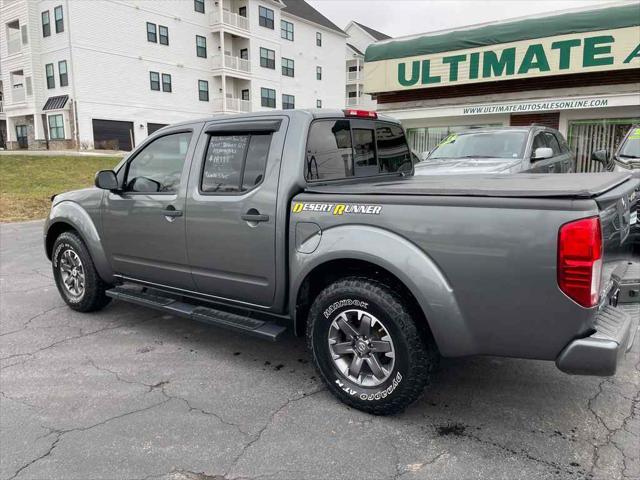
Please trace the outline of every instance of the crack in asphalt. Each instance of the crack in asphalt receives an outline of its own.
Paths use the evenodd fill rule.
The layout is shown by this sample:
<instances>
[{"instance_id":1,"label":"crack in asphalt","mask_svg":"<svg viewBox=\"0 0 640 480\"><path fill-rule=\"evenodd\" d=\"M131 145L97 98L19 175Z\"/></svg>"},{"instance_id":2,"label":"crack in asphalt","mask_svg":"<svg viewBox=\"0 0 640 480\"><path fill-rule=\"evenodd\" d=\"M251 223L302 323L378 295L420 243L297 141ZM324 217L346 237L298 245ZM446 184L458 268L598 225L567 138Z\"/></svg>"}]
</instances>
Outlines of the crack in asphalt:
<instances>
[{"instance_id":1,"label":"crack in asphalt","mask_svg":"<svg viewBox=\"0 0 640 480\"><path fill-rule=\"evenodd\" d=\"M229 478L228 476L233 469L235 468L247 451L261 439L264 433L273 422L279 413L292 404L310 397L327 390L325 386L310 392L303 392L300 396L289 399L279 407L271 414L269 419L261 429L257 433L252 436L256 437L243 446L239 454L235 457L230 466L223 475L224 480L225 479L233 480L244 477L235 477Z\"/></svg>"},{"instance_id":2,"label":"crack in asphalt","mask_svg":"<svg viewBox=\"0 0 640 480\"><path fill-rule=\"evenodd\" d=\"M628 468L627 463L628 457L623 448L618 445L613 438L619 431L623 429L635 437L634 433L626 429L627 422L636 417L637 408L640 401L640 392L631 400L630 413L622 421L620 427L616 428L609 428L604 420L596 411L593 405L597 398L603 393L605 384L615 385L614 381L608 378L604 378L599 384L596 394L588 400L587 407L596 420L607 432L604 441L594 444L591 466L587 476L593 478L600 459L600 450L604 447L611 446L617 450L622 456L623 466L621 473L621 478L628 478L625 472ZM636 372L639 370L640 362L636 364Z\"/></svg>"},{"instance_id":3,"label":"crack in asphalt","mask_svg":"<svg viewBox=\"0 0 640 480\"><path fill-rule=\"evenodd\" d=\"M31 317L25 322L21 328L8 332L1 333L0 336L1 337L13 334L24 330L28 328L30 323L34 320L45 315L50 312L56 310L67 307L66 303L55 307L50 308ZM7 292L2 292L5 293ZM6 357L9 358L11 357Z\"/></svg>"},{"instance_id":4,"label":"crack in asphalt","mask_svg":"<svg viewBox=\"0 0 640 480\"><path fill-rule=\"evenodd\" d=\"M7 392L0 391L0 395L8 400L15 401L13 402L19 403L27 407L35 410L39 410L40 408L27 402L11 396L6 393Z\"/></svg>"},{"instance_id":5,"label":"crack in asphalt","mask_svg":"<svg viewBox=\"0 0 640 480\"><path fill-rule=\"evenodd\" d=\"M55 435L55 438L45 453L31 460L17 469L15 473L6 480L13 480L25 470L45 458L51 455L65 435L74 432L85 432L97 427L102 426L114 420L116 420L138 413L144 412L165 404L171 400L165 398L164 400L146 407L130 411L114 416L92 425L84 427L77 427L70 429L53 429L50 427L42 426L42 428L51 430L51 433L45 436Z\"/></svg>"},{"instance_id":6,"label":"crack in asphalt","mask_svg":"<svg viewBox=\"0 0 640 480\"><path fill-rule=\"evenodd\" d=\"M170 382L169 380L162 380L154 384L150 384L139 381L125 379L120 373L105 367L98 366L93 359L88 358L88 361L92 366L98 370L107 372L115 376L118 381L129 384L135 384L149 388L146 393L149 393L159 388L164 398L177 400L185 403L190 412L195 411L205 415L214 417L223 424L234 427L242 434L248 436L252 435L244 431L240 426L240 425L227 420L218 414L204 409L192 406L190 402L187 399L174 394L168 394L165 388Z\"/></svg>"},{"instance_id":7,"label":"crack in asphalt","mask_svg":"<svg viewBox=\"0 0 640 480\"><path fill-rule=\"evenodd\" d=\"M11 364L0 367L0 370L4 370L11 367L25 363L31 359L37 354L59 345L75 340L95 335L100 333L125 327L133 327L152 320L154 318L150 318L138 322L125 324L113 325L86 333L82 333L82 328L80 334L62 339L40 348L32 352L28 352L19 354L15 354L0 358L0 361L10 360L14 358L27 356L29 358L24 361Z\"/></svg>"},{"instance_id":8,"label":"crack in asphalt","mask_svg":"<svg viewBox=\"0 0 640 480\"><path fill-rule=\"evenodd\" d=\"M486 439L472 433L468 433L463 429L454 434L455 436L467 438L475 441L479 443L497 448L517 457L543 465L555 471L562 471L571 475L575 474L576 470L569 469L564 466L551 461L534 456L523 449L516 449L502 444L492 439L488 438ZM436 424L431 426L436 427Z\"/></svg>"}]
</instances>

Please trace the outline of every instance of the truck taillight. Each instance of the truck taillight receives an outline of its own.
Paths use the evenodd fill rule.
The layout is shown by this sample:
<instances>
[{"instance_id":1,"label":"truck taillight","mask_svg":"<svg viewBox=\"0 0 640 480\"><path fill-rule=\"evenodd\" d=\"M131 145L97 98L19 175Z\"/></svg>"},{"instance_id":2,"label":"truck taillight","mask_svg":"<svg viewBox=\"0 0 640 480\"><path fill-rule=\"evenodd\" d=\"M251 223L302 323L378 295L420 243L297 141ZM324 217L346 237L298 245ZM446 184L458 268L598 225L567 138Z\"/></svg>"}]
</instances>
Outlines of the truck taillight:
<instances>
[{"instance_id":1,"label":"truck taillight","mask_svg":"<svg viewBox=\"0 0 640 480\"><path fill-rule=\"evenodd\" d=\"M559 229L558 246L558 285L563 292L581 306L589 308L597 305L598 301L601 278L602 260L602 237L600 221L599 217L589 217L565 224Z\"/></svg>"},{"instance_id":2,"label":"truck taillight","mask_svg":"<svg viewBox=\"0 0 640 480\"><path fill-rule=\"evenodd\" d=\"M377 119L377 113L374 111L363 110L355 109L345 109L344 112L345 116L352 117L357 117Z\"/></svg>"}]
</instances>

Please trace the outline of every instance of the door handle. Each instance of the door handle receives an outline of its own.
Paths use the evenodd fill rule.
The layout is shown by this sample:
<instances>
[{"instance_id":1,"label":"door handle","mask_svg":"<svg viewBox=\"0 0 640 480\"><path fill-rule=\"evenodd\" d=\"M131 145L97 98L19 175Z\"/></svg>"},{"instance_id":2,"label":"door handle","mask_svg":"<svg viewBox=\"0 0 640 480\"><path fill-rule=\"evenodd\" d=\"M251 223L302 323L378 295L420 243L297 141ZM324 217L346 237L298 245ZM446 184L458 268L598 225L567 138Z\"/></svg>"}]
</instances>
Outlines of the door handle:
<instances>
[{"instance_id":1,"label":"door handle","mask_svg":"<svg viewBox=\"0 0 640 480\"><path fill-rule=\"evenodd\" d=\"M242 214L241 219L248 222L266 222L269 220L269 216L265 214L253 213Z\"/></svg>"},{"instance_id":2,"label":"door handle","mask_svg":"<svg viewBox=\"0 0 640 480\"><path fill-rule=\"evenodd\" d=\"M166 217L179 217L183 215L183 214L182 210L177 210L171 205L170 204L167 208L162 211L162 214Z\"/></svg>"}]
</instances>

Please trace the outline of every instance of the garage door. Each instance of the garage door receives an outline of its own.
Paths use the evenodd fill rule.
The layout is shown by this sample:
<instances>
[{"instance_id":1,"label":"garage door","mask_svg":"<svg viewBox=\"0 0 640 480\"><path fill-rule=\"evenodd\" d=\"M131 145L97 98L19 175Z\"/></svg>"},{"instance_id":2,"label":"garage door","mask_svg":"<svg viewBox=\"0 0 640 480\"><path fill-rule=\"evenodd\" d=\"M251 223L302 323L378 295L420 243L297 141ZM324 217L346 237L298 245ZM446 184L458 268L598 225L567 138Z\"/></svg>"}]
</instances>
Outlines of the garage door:
<instances>
[{"instance_id":1,"label":"garage door","mask_svg":"<svg viewBox=\"0 0 640 480\"><path fill-rule=\"evenodd\" d=\"M133 146L133 122L106 120L93 119L93 125L94 147L96 149L118 150L131 151Z\"/></svg>"},{"instance_id":2,"label":"garage door","mask_svg":"<svg viewBox=\"0 0 640 480\"><path fill-rule=\"evenodd\" d=\"M160 129L168 125L166 124L152 123L147 123L147 129L148 135L150 135Z\"/></svg>"}]
</instances>

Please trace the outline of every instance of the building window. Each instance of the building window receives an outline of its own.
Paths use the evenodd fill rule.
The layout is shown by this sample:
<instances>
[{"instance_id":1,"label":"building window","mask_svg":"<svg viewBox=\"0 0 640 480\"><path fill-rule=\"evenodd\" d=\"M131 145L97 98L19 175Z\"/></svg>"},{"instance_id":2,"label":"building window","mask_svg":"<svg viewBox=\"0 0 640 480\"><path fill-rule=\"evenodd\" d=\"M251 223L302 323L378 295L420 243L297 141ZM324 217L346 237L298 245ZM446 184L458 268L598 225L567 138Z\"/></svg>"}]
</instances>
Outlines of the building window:
<instances>
[{"instance_id":1,"label":"building window","mask_svg":"<svg viewBox=\"0 0 640 480\"><path fill-rule=\"evenodd\" d=\"M157 43L157 39L156 26L155 24L148 22L146 23L147 31L147 38L148 42L150 42Z\"/></svg>"},{"instance_id":2,"label":"building window","mask_svg":"<svg viewBox=\"0 0 640 480\"><path fill-rule=\"evenodd\" d=\"M275 52L276 51L260 47L260 66L266 68L275 69Z\"/></svg>"},{"instance_id":3,"label":"building window","mask_svg":"<svg viewBox=\"0 0 640 480\"><path fill-rule=\"evenodd\" d=\"M196 35L196 46L197 56L202 58L206 58L207 56L206 39L207 38L202 36Z\"/></svg>"},{"instance_id":4,"label":"building window","mask_svg":"<svg viewBox=\"0 0 640 480\"><path fill-rule=\"evenodd\" d=\"M63 7L61 6L57 6L54 10L54 14L56 33L60 33L64 31L63 9Z\"/></svg>"},{"instance_id":5,"label":"building window","mask_svg":"<svg viewBox=\"0 0 640 480\"><path fill-rule=\"evenodd\" d=\"M49 138L52 140L60 140L65 138L64 129L63 114L57 114L48 116L49 132Z\"/></svg>"},{"instance_id":6,"label":"building window","mask_svg":"<svg viewBox=\"0 0 640 480\"><path fill-rule=\"evenodd\" d=\"M194 10L197 12L201 13L205 13L205 1L203 0L194 0Z\"/></svg>"},{"instance_id":7,"label":"building window","mask_svg":"<svg viewBox=\"0 0 640 480\"><path fill-rule=\"evenodd\" d=\"M55 66L51 63L45 65L46 75L47 89L51 89L55 88L54 67Z\"/></svg>"},{"instance_id":8,"label":"building window","mask_svg":"<svg viewBox=\"0 0 640 480\"><path fill-rule=\"evenodd\" d=\"M259 25L270 29L274 29L274 11L263 6L259 6Z\"/></svg>"},{"instance_id":9,"label":"building window","mask_svg":"<svg viewBox=\"0 0 640 480\"><path fill-rule=\"evenodd\" d=\"M281 20L281 38L292 41L294 40L294 27L293 23L283 20Z\"/></svg>"},{"instance_id":10,"label":"building window","mask_svg":"<svg viewBox=\"0 0 640 480\"><path fill-rule=\"evenodd\" d=\"M273 89L261 88L261 106L265 107L274 108L276 107L276 91Z\"/></svg>"},{"instance_id":11,"label":"building window","mask_svg":"<svg viewBox=\"0 0 640 480\"><path fill-rule=\"evenodd\" d=\"M241 7L240 7L238 11L238 15L246 18L247 16L247 7L245 6Z\"/></svg>"},{"instance_id":12,"label":"building window","mask_svg":"<svg viewBox=\"0 0 640 480\"><path fill-rule=\"evenodd\" d=\"M246 48L242 48L244 49L240 49L240 58L246 60L248 60L248 49Z\"/></svg>"},{"instance_id":13,"label":"building window","mask_svg":"<svg viewBox=\"0 0 640 480\"><path fill-rule=\"evenodd\" d=\"M290 77L294 77L294 60L285 58L281 58L282 66L281 64L282 71L282 75Z\"/></svg>"},{"instance_id":14,"label":"building window","mask_svg":"<svg viewBox=\"0 0 640 480\"><path fill-rule=\"evenodd\" d=\"M150 74L150 86L151 90L158 91L160 91L160 76L158 72L155 72L151 71Z\"/></svg>"},{"instance_id":15,"label":"building window","mask_svg":"<svg viewBox=\"0 0 640 480\"><path fill-rule=\"evenodd\" d=\"M172 75L163 73L162 76L162 88L163 92L172 92L171 76Z\"/></svg>"},{"instance_id":16,"label":"building window","mask_svg":"<svg viewBox=\"0 0 640 480\"><path fill-rule=\"evenodd\" d=\"M202 101L209 101L209 90L208 81L203 80L199 80L198 82L199 100Z\"/></svg>"},{"instance_id":17,"label":"building window","mask_svg":"<svg viewBox=\"0 0 640 480\"><path fill-rule=\"evenodd\" d=\"M316 76L317 80L322 80L322 68L321 66L317 66L316 69Z\"/></svg>"},{"instance_id":18,"label":"building window","mask_svg":"<svg viewBox=\"0 0 640 480\"><path fill-rule=\"evenodd\" d=\"M249 89L243 89L241 92L241 99L245 101L249 101L250 100L249 93Z\"/></svg>"},{"instance_id":19,"label":"building window","mask_svg":"<svg viewBox=\"0 0 640 480\"><path fill-rule=\"evenodd\" d=\"M47 11L43 11L41 14L42 22L42 33L43 37L47 37L51 35L50 16L48 9Z\"/></svg>"},{"instance_id":20,"label":"building window","mask_svg":"<svg viewBox=\"0 0 640 480\"><path fill-rule=\"evenodd\" d=\"M283 94L282 97L282 109L295 109L295 98L293 95Z\"/></svg>"},{"instance_id":21,"label":"building window","mask_svg":"<svg viewBox=\"0 0 640 480\"><path fill-rule=\"evenodd\" d=\"M316 32L316 45L318 46L322 46L322 36L321 32Z\"/></svg>"},{"instance_id":22,"label":"building window","mask_svg":"<svg viewBox=\"0 0 640 480\"><path fill-rule=\"evenodd\" d=\"M66 60L63 60L58 62L59 79L60 87L64 87L68 86L68 77L67 64Z\"/></svg>"},{"instance_id":23,"label":"building window","mask_svg":"<svg viewBox=\"0 0 640 480\"><path fill-rule=\"evenodd\" d=\"M316 108L322 108L322 100L318 99L316 102Z\"/></svg>"},{"instance_id":24,"label":"building window","mask_svg":"<svg viewBox=\"0 0 640 480\"><path fill-rule=\"evenodd\" d=\"M159 38L159 43L163 45L169 45L169 40L168 27L160 25L158 26Z\"/></svg>"}]
</instances>

